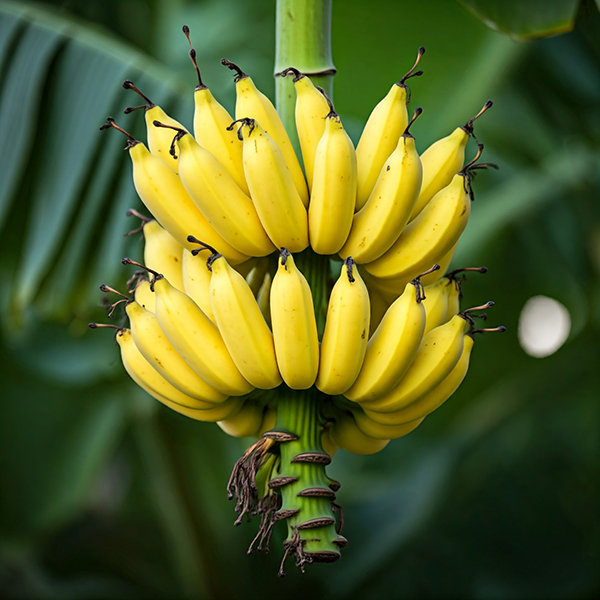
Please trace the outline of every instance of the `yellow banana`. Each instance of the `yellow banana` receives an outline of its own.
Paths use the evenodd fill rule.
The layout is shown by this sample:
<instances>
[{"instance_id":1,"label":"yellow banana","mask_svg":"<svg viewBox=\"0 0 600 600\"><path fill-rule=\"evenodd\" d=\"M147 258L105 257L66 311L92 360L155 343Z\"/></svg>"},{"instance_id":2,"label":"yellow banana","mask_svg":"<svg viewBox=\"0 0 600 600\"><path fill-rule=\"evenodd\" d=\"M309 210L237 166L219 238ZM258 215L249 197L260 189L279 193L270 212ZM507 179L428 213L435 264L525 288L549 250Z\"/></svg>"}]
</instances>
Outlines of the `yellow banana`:
<instances>
[{"instance_id":1,"label":"yellow banana","mask_svg":"<svg viewBox=\"0 0 600 600\"><path fill-rule=\"evenodd\" d=\"M353 412L357 426L362 433L376 439L385 440L397 439L406 435L415 429L423 420L423 418L418 418L410 422L399 424L382 424L371 419L365 411L357 410Z\"/></svg>"},{"instance_id":2,"label":"yellow banana","mask_svg":"<svg viewBox=\"0 0 600 600\"><path fill-rule=\"evenodd\" d=\"M464 338L472 323L472 319L467 314L468 312L494 306L492 301L487 304L464 311L455 316L448 322L432 330L423 340L409 368L396 386L384 396L368 404L364 407L370 411L386 413L396 412L418 400L437 386L452 370L458 362L462 354L464 342Z\"/></svg>"},{"instance_id":3,"label":"yellow banana","mask_svg":"<svg viewBox=\"0 0 600 600\"><path fill-rule=\"evenodd\" d=\"M323 94L313 84L309 77L301 73L292 66L277 74L284 77L290 73L294 75L293 80L296 92L295 123L301 148L308 189L312 190L314 164L317 147L325 130L325 117L329 111L329 106Z\"/></svg>"},{"instance_id":4,"label":"yellow banana","mask_svg":"<svg viewBox=\"0 0 600 600\"><path fill-rule=\"evenodd\" d=\"M135 382L151 396L173 410L183 415L199 421L208 422L214 422L233 417L240 409L244 402L244 398L228 398L218 405L202 402L183 394L171 385L154 370L135 345L130 330L124 329L116 338L121 350L122 361L127 372Z\"/></svg>"},{"instance_id":5,"label":"yellow banana","mask_svg":"<svg viewBox=\"0 0 600 600\"><path fill-rule=\"evenodd\" d=\"M214 389L228 396L239 396L249 393L253 388L243 377L233 361L218 329L189 296L173 287L164 277L156 275L152 283L156 297L156 315L159 325L176 351L199 377Z\"/></svg>"},{"instance_id":6,"label":"yellow banana","mask_svg":"<svg viewBox=\"0 0 600 600\"><path fill-rule=\"evenodd\" d=\"M155 315L141 307L137 302L133 301L126 305L126 312L129 317L131 330L135 344L146 359L168 382L186 395L201 401L216 404L223 402L227 397L210 386L196 374L176 351L163 332Z\"/></svg>"},{"instance_id":7,"label":"yellow banana","mask_svg":"<svg viewBox=\"0 0 600 600\"><path fill-rule=\"evenodd\" d=\"M195 111L193 123L195 140L213 155L225 169L239 187L248 196L249 192L244 175L242 157L242 144L233 131L226 129L233 120L229 113L214 97L208 88L203 82L196 58L196 52L191 43L189 27L183 25L183 31L190 44L189 55L197 74L198 84L195 89L194 96Z\"/></svg>"},{"instance_id":8,"label":"yellow banana","mask_svg":"<svg viewBox=\"0 0 600 600\"><path fill-rule=\"evenodd\" d=\"M370 338L376 330L389 307L390 304L379 290L371 286L368 287L370 303L370 324L368 337Z\"/></svg>"},{"instance_id":9,"label":"yellow banana","mask_svg":"<svg viewBox=\"0 0 600 600\"><path fill-rule=\"evenodd\" d=\"M353 143L345 131L339 117L331 104L330 111L325 115L324 132L317 146L314 158L314 171L308 215L310 245L317 254L335 254L342 248L351 229L356 197L357 182L356 175L356 156ZM345 253L344 258L352 253Z\"/></svg>"},{"instance_id":10,"label":"yellow banana","mask_svg":"<svg viewBox=\"0 0 600 600\"><path fill-rule=\"evenodd\" d=\"M353 385L361 369L367 347L369 331L370 313L369 293L352 259L348 257L342 265L340 277L331 291L321 347L319 368L316 387L325 394L332 395L343 394Z\"/></svg>"},{"instance_id":11,"label":"yellow banana","mask_svg":"<svg viewBox=\"0 0 600 600\"><path fill-rule=\"evenodd\" d=\"M163 109L156 105L146 96L130 81L126 80L123 84L123 88L133 90L145 100L147 104L139 106L126 108L124 112L128 114L134 110L145 108L145 117L149 150L152 154L160 159L177 173L178 171L178 164L177 157L171 154L170 150L172 139L172 135L162 130L157 130L153 125L153 120L158 120L168 125L185 130L183 125L166 114Z\"/></svg>"},{"instance_id":12,"label":"yellow banana","mask_svg":"<svg viewBox=\"0 0 600 600\"><path fill-rule=\"evenodd\" d=\"M245 278L255 297L257 297L260 289L264 281L265 275L269 268L269 260L266 258L262 258L250 271Z\"/></svg>"},{"instance_id":13,"label":"yellow banana","mask_svg":"<svg viewBox=\"0 0 600 600\"><path fill-rule=\"evenodd\" d=\"M179 152L179 175L184 187L196 205L212 226L228 243L239 251L250 256L265 256L275 250L261 223L251 198L244 193L221 164L212 154L197 143L193 137L184 130L178 129L173 141ZM155 120L154 125L158 128L174 129Z\"/></svg>"},{"instance_id":14,"label":"yellow banana","mask_svg":"<svg viewBox=\"0 0 600 600\"><path fill-rule=\"evenodd\" d=\"M261 437L265 432L273 429L276 423L277 413L276 407L266 406L263 415L263 419L260 426L257 437Z\"/></svg>"},{"instance_id":15,"label":"yellow banana","mask_svg":"<svg viewBox=\"0 0 600 600\"><path fill-rule=\"evenodd\" d=\"M281 252L277 271L272 282L270 294L270 309L276 358L280 373L285 383L292 389L307 389L314 384L319 368L319 343L312 296L309 284L296 266L291 254L284 247Z\"/></svg>"},{"instance_id":16,"label":"yellow banana","mask_svg":"<svg viewBox=\"0 0 600 600\"><path fill-rule=\"evenodd\" d=\"M380 258L365 265L365 269L372 275L379 278L388 279L411 277L422 271L445 256L457 242L465 228L470 214L472 192L469 184L475 168L487 168L488 163L474 164L481 154L483 148L481 144L477 156L459 174L455 175L451 183L437 194L417 218L409 223L393 246Z\"/></svg>"},{"instance_id":17,"label":"yellow banana","mask_svg":"<svg viewBox=\"0 0 600 600\"><path fill-rule=\"evenodd\" d=\"M155 294L151 291L150 286L150 282L145 280L138 281L135 290L135 299L140 305L151 313L155 313Z\"/></svg>"},{"instance_id":18,"label":"yellow banana","mask_svg":"<svg viewBox=\"0 0 600 600\"><path fill-rule=\"evenodd\" d=\"M263 281L258 291L257 298L257 303L265 320L269 325L271 324L270 301L270 294L272 283L272 275L268 272L265 273Z\"/></svg>"},{"instance_id":19,"label":"yellow banana","mask_svg":"<svg viewBox=\"0 0 600 600\"><path fill-rule=\"evenodd\" d=\"M425 47L420 47L416 61L412 68L406 73L402 79L393 85L388 93L373 110L367 121L356 149L358 168L358 188L356 206L356 210L360 210L366 203L386 161L396 147L400 137L407 127L408 117L406 108L408 87L405 82L411 77L422 75L422 71L414 71L425 51Z\"/></svg>"},{"instance_id":20,"label":"yellow banana","mask_svg":"<svg viewBox=\"0 0 600 600\"><path fill-rule=\"evenodd\" d=\"M468 370L471 353L474 343L473 334L491 331L505 331L504 326L499 328L472 330L465 335L462 353L458 362L450 372L436 387L414 402L396 412L388 413L371 412L366 406L364 412L371 420L386 426L400 426L411 423L418 419L422 419L438 408L453 395L464 379Z\"/></svg>"},{"instance_id":21,"label":"yellow banana","mask_svg":"<svg viewBox=\"0 0 600 600\"><path fill-rule=\"evenodd\" d=\"M216 325L216 320L213 314L209 291L210 285L211 272L207 269L206 260L201 257L196 257L188 250L184 250L182 264L182 274L185 291L190 298L199 306L207 317Z\"/></svg>"},{"instance_id":22,"label":"yellow banana","mask_svg":"<svg viewBox=\"0 0 600 600\"><path fill-rule=\"evenodd\" d=\"M410 217L411 222L420 213L434 196L451 182L454 175L463 168L465 150L469 136L473 134L473 123L477 118L493 105L493 101L487 101L481 111L461 127L456 128L450 135L437 141L424 151L421 156L421 160L423 168L423 180L420 194Z\"/></svg>"},{"instance_id":23,"label":"yellow banana","mask_svg":"<svg viewBox=\"0 0 600 600\"><path fill-rule=\"evenodd\" d=\"M251 117L261 124L264 129L275 142L279 148L293 180L296 189L305 207L308 206L308 189L303 172L288 135L276 109L268 98L257 89L251 78L236 65L226 59L222 59L221 63L237 73L234 79L236 86L236 105L235 112L237 120ZM252 194L252 187L248 181L248 186Z\"/></svg>"},{"instance_id":24,"label":"yellow banana","mask_svg":"<svg viewBox=\"0 0 600 600\"><path fill-rule=\"evenodd\" d=\"M261 389L272 389L282 383L276 362L273 337L262 315L255 298L245 279L230 266L224 257L213 252L206 263L212 272L210 283L210 295L213 312L221 335L234 362L245 379L252 385ZM204 249L213 250L196 241Z\"/></svg>"},{"instance_id":25,"label":"yellow banana","mask_svg":"<svg viewBox=\"0 0 600 600\"><path fill-rule=\"evenodd\" d=\"M369 402L383 396L398 383L411 363L420 345L425 327L425 310L422 304L422 286L418 278L407 284L403 294L389 307L377 329L369 341L361 370L353 386L343 394L349 399L356 402Z\"/></svg>"},{"instance_id":26,"label":"yellow banana","mask_svg":"<svg viewBox=\"0 0 600 600\"><path fill-rule=\"evenodd\" d=\"M243 157L246 179L260 220L269 237L278 248L285 247L292 252L300 252L308 246L308 221L307 212L296 189L282 154L277 145L255 120L245 118L238 121L241 123L238 134L243 141Z\"/></svg>"},{"instance_id":27,"label":"yellow banana","mask_svg":"<svg viewBox=\"0 0 600 600\"><path fill-rule=\"evenodd\" d=\"M390 305L404 290L406 285L412 279L406 276L398 277L400 278L382 279L371 275L363 268L363 277L370 289L377 290ZM432 285L438 281L444 272L446 272L450 264L458 244L457 242L437 264L440 264L440 269L427 274L420 278L423 286L427 286ZM458 309L452 316L457 313Z\"/></svg>"},{"instance_id":28,"label":"yellow banana","mask_svg":"<svg viewBox=\"0 0 600 600\"><path fill-rule=\"evenodd\" d=\"M359 264L371 262L383 255L397 240L407 223L419 193L422 176L421 163L415 145L415 139L409 132L409 127L422 112L422 108L417 108L412 119L400 137L396 148L385 162L380 175L365 205L354 216L349 236L340 252L341 257L351 255Z\"/></svg>"},{"instance_id":29,"label":"yellow banana","mask_svg":"<svg viewBox=\"0 0 600 600\"><path fill-rule=\"evenodd\" d=\"M384 449L390 440L384 440L376 439L362 432L357 425L356 421L352 413L344 411L338 411L335 421L328 431L329 438L334 445L345 450L355 454L364 455L374 454Z\"/></svg>"},{"instance_id":30,"label":"yellow banana","mask_svg":"<svg viewBox=\"0 0 600 600\"><path fill-rule=\"evenodd\" d=\"M239 412L234 416L224 420L216 422L217 424L224 432L233 437L239 438L248 437L256 437L263 422L263 406L255 401L247 400L244 404Z\"/></svg>"},{"instance_id":31,"label":"yellow banana","mask_svg":"<svg viewBox=\"0 0 600 600\"><path fill-rule=\"evenodd\" d=\"M249 258L231 246L215 231L188 195L178 175L162 161L149 152L145 145L116 125L113 118L109 117L101 129L112 127L122 132L129 140L127 145L133 165L133 177L136 190L144 204L157 220L184 248L192 249L193 245L187 241L187 236L191 234L199 236L212 246L217 248L227 259L234 263L242 263Z\"/></svg>"},{"instance_id":32,"label":"yellow banana","mask_svg":"<svg viewBox=\"0 0 600 600\"><path fill-rule=\"evenodd\" d=\"M154 219L144 223L143 230L145 240L144 253L144 263L150 268L163 274L174 287L180 291L185 292L182 273L183 247L163 228Z\"/></svg>"}]
</instances>

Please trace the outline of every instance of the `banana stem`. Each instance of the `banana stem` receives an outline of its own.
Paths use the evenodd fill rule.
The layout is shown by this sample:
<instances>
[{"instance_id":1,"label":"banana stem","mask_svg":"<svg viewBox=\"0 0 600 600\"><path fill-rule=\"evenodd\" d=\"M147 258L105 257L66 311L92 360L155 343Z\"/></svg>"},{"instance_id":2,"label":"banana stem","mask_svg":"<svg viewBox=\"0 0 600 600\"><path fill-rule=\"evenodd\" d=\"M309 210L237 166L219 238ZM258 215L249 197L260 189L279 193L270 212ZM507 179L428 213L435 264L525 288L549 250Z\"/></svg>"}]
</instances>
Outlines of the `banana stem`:
<instances>
[{"instance_id":1,"label":"banana stem","mask_svg":"<svg viewBox=\"0 0 600 600\"><path fill-rule=\"evenodd\" d=\"M309 283L313 297L313 301L319 338L322 339L327 312L329 296L330 260L325 256L316 254L310 247L301 253L297 254L294 258L297 266Z\"/></svg>"},{"instance_id":2,"label":"banana stem","mask_svg":"<svg viewBox=\"0 0 600 600\"><path fill-rule=\"evenodd\" d=\"M333 77L336 71L332 58L331 47L331 0L277 0L276 11L276 42L275 73L279 73L288 67L293 66L303 73L310 76L314 84L323 87L330 98L333 98ZM297 152L299 147L294 118L296 96L292 77L276 77L276 106Z\"/></svg>"},{"instance_id":3,"label":"banana stem","mask_svg":"<svg viewBox=\"0 0 600 600\"><path fill-rule=\"evenodd\" d=\"M295 556L296 563L302 570L305 564L313 562L332 562L340 558L340 548L347 542L338 532L334 513L335 485L326 475L325 468L331 458L323 451L320 438L322 429L319 405L324 399L316 388L304 391L293 391L282 389L278 403L277 421L273 431L291 434L292 439L280 442L280 468L271 481L287 482L277 487L283 502L275 518L287 520L288 536L284 543L285 553L279 575L283 575L283 566L288 556Z\"/></svg>"}]
</instances>

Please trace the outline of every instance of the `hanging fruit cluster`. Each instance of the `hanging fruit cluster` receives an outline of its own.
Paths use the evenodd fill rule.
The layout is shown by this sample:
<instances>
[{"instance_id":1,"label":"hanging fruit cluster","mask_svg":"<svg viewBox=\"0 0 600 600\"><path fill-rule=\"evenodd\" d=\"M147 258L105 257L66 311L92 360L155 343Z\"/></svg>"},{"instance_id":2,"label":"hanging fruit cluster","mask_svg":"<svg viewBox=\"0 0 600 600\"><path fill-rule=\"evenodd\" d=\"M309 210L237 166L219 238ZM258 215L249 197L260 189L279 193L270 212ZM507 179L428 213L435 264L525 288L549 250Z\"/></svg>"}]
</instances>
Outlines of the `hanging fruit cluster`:
<instances>
[{"instance_id":1,"label":"hanging fruit cluster","mask_svg":"<svg viewBox=\"0 0 600 600\"><path fill-rule=\"evenodd\" d=\"M259 438L235 465L228 489L241 521L244 515L260 515L259 532L250 548L267 549L276 520L286 520L288 527L284 559L293 554L299 567L312 561L336 561L345 542L335 497L340 484L328 478L324 470L339 447L360 454L372 454L414 429L453 394L467 373L475 333L504 329L476 329L472 318L494 302L461 310L459 303L464 271L486 272L485 267L458 269L444 275L467 223L473 192L470 184L477 170L496 165L477 162L484 148L479 142L476 157L464 166L465 149L476 119L493 104L488 101L478 115L419 154L411 130L422 111L418 107L409 121L407 110L408 78L423 74L415 70L425 50L420 47L415 65L373 110L355 150L329 97L292 66L279 75L293 75L297 96L295 115L304 171L276 109L239 67L224 58L221 63L235 72L237 99L234 120L203 84L193 48L189 51L198 76L193 135L127 81L123 85L143 97L145 111L148 147L109 119L102 129L115 128L127 136L135 188L154 221L131 209L130 214L141 218L145 241L144 264L125 258L122 263L137 266L127 292L111 309L123 302L130 328L96 324L91 327L115 327L125 369L136 383L160 402L190 418L217 423L230 436ZM102 291L120 294L104 284Z\"/></svg>"}]
</instances>

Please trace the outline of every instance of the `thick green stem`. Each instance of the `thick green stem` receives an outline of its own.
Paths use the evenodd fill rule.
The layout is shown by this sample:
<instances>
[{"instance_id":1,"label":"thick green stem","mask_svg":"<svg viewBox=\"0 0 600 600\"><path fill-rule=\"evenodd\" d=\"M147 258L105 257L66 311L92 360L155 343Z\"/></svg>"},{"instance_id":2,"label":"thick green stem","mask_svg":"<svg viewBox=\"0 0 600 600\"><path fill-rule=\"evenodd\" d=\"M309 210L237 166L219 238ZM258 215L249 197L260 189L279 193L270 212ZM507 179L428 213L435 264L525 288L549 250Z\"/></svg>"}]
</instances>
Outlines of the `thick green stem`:
<instances>
[{"instance_id":1,"label":"thick green stem","mask_svg":"<svg viewBox=\"0 0 600 600\"><path fill-rule=\"evenodd\" d=\"M282 498L282 505L277 516L286 519L288 527L288 536L285 543L286 555L294 554L300 567L306 562L333 562L340 557L340 549L345 543L345 539L337 532L333 501L338 486L327 477L325 469L331 458L322 450L321 439L322 425L318 404L325 399L315 388L304 391L282 390L278 404L277 422L273 431L291 434L292 439L280 442L280 467L272 482L285 482L277 486Z\"/></svg>"},{"instance_id":2,"label":"thick green stem","mask_svg":"<svg viewBox=\"0 0 600 600\"><path fill-rule=\"evenodd\" d=\"M324 88L328 95L333 99L333 77L336 72L331 53L331 0L277 0L276 15L276 43L275 74L291 66L310 76L313 83ZM278 111L297 150L298 144L294 119L295 97L294 85L291 77L276 77L276 104Z\"/></svg>"},{"instance_id":3,"label":"thick green stem","mask_svg":"<svg viewBox=\"0 0 600 600\"><path fill-rule=\"evenodd\" d=\"M316 254L310 247L301 253L295 255L295 261L298 268L306 278L311 288L319 338L322 339L328 306L329 296L330 262L328 257Z\"/></svg>"}]
</instances>

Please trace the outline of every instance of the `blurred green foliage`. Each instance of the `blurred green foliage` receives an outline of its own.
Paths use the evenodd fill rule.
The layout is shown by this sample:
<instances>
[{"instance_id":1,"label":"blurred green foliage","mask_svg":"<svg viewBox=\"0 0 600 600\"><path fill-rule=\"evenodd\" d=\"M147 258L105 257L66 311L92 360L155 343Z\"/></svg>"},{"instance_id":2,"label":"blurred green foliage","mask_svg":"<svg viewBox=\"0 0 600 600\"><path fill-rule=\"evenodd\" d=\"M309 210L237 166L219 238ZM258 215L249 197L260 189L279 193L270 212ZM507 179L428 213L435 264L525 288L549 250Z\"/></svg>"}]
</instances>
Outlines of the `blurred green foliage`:
<instances>
[{"instance_id":1,"label":"blurred green foliage","mask_svg":"<svg viewBox=\"0 0 600 600\"><path fill-rule=\"evenodd\" d=\"M275 533L272 556L245 555L255 526L230 527L235 516L224 491L230 469L248 442L230 439L213 425L192 422L157 405L127 379L109 334L87 331L87 321L103 319L98 283L124 284L120 256L142 254L139 239L121 237L130 227L124 209L138 205L120 136L96 130L109 113L139 137L144 134L141 116L120 114L135 99L119 85L128 77L187 126L191 121L194 78L180 26L189 24L205 81L229 108L235 99L230 74L217 63L223 55L241 64L267 93L273 93L274 0L108 1L49 0L41 4L0 2L0 276L2 397L0 401L0 591L5 598L262 598L277 594L338 598L592 598L600 594L600 373L600 153L600 16L594 2L550 2L559 12L539 12L540 3L463 2L516 37L534 37L560 21L572 33L522 44L487 28L457 3L440 0L423 2L383 0L333 2L333 35L337 107L355 140L370 110L413 62L417 46L426 45L425 76L413 81L413 105L425 108L415 132L420 149L469 119L490 96L495 108L477 123L477 135L486 145L486 159L500 163L502 171L480 174L473 214L455 260L455 266L487 264L489 275L468 277L463 305L495 299L489 322L508 326L508 334L478 340L469 376L457 394L418 429L373 457L358 457L339 451L329 471L344 484L338 496L345 509L348 545L339 564L311 566L303 577L290 566L286 581L276 577L283 531ZM517 342L518 315L525 301L536 293L549 295L567 305L574 324L565 347L547 359L528 358ZM537 22L523 29L525 7L536 7Z\"/></svg>"}]
</instances>

